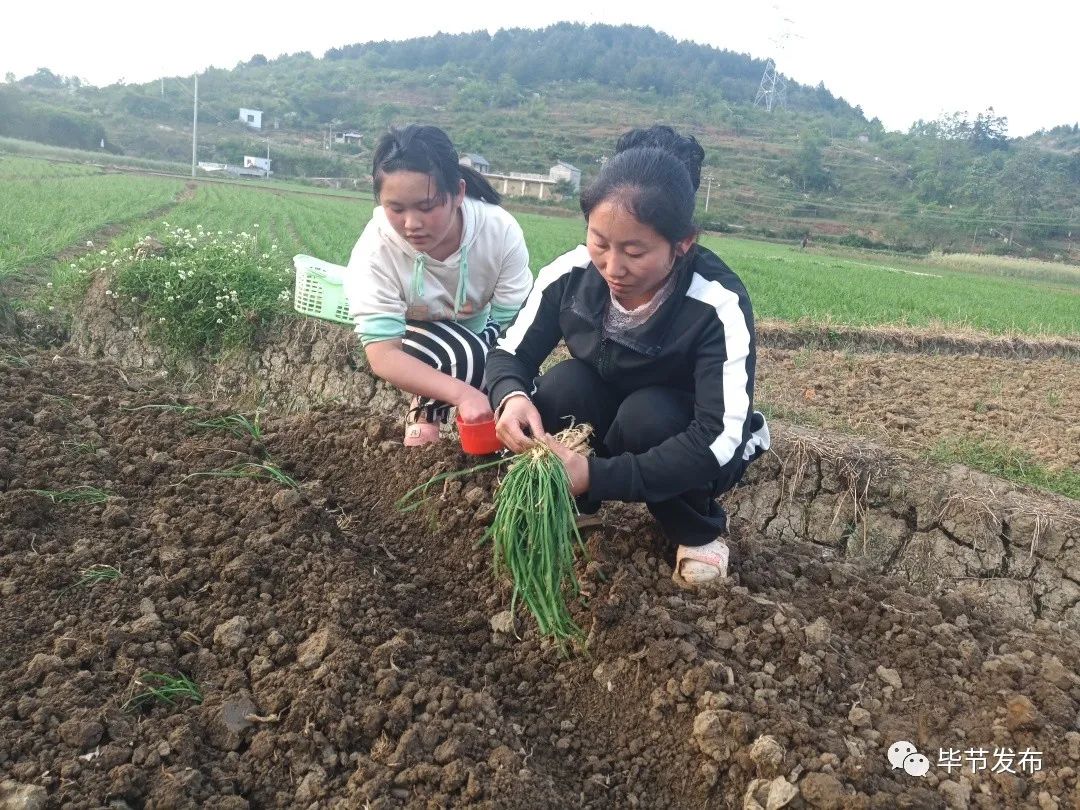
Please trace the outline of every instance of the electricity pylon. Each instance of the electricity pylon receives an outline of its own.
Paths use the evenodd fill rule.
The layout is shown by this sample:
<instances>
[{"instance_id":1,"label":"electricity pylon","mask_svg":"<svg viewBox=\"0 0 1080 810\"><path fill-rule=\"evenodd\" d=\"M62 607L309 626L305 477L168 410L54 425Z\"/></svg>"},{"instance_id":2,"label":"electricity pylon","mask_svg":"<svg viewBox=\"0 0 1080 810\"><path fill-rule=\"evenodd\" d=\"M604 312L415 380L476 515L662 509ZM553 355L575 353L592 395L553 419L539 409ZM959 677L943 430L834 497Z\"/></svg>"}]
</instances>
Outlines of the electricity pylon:
<instances>
[{"instance_id":1,"label":"electricity pylon","mask_svg":"<svg viewBox=\"0 0 1080 810\"><path fill-rule=\"evenodd\" d=\"M786 82L782 75L777 72L775 61L770 57L767 61L754 101L755 106L760 105L764 106L767 112L771 112L774 107L784 107L786 103Z\"/></svg>"}]
</instances>

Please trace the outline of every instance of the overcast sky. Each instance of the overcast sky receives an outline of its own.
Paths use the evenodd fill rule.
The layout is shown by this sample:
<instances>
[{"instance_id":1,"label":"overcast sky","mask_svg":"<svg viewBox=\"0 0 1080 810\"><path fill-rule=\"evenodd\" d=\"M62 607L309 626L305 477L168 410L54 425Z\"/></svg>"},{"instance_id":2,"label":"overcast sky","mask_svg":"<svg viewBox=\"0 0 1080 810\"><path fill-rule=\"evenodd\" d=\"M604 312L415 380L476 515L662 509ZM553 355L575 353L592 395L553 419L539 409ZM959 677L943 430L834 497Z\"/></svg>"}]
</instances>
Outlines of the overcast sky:
<instances>
[{"instance_id":1,"label":"overcast sky","mask_svg":"<svg viewBox=\"0 0 1080 810\"><path fill-rule=\"evenodd\" d=\"M944 112L965 110L973 114L990 106L1009 119L1009 135L1025 135L1040 128L1080 121L1080 95L1075 86L1080 4L1074 0L1032 0L1007 6L968 0L911 0L904 4L885 4L864 0L779 0L775 2L670 2L555 0L518 5L507 0L473 0L465 3L379 0L279 5L238 0L194 0L166 5L102 0L98 2L9 3L0 26L0 75L12 72L19 78L41 67L101 85L118 81L143 82L165 75L186 75L210 66L230 67L256 53L273 56L305 50L320 57L328 48L358 42L507 27L539 28L560 20L648 25L674 36L761 57L776 55L780 70L794 80L813 86L822 80L831 91L882 120L887 128L906 130L915 119L934 119Z\"/></svg>"}]
</instances>

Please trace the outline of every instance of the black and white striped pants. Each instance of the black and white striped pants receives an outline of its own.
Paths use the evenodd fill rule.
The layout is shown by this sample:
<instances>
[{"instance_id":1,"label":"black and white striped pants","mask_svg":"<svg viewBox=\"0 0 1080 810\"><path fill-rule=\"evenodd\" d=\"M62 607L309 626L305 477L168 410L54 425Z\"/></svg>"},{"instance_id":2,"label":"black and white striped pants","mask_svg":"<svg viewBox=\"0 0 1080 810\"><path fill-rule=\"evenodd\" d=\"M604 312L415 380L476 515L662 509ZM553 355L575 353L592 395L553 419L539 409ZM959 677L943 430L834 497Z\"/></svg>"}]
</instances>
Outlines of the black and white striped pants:
<instances>
[{"instance_id":1,"label":"black and white striped pants","mask_svg":"<svg viewBox=\"0 0 1080 810\"><path fill-rule=\"evenodd\" d=\"M466 382L481 390L488 351L493 347L500 334L500 328L495 321L489 320L482 332L477 334L460 324L452 321L421 321L407 320L406 333L402 339L402 347L404 352L443 373ZM452 405L427 397L419 396L417 405L430 422L446 422Z\"/></svg>"}]
</instances>

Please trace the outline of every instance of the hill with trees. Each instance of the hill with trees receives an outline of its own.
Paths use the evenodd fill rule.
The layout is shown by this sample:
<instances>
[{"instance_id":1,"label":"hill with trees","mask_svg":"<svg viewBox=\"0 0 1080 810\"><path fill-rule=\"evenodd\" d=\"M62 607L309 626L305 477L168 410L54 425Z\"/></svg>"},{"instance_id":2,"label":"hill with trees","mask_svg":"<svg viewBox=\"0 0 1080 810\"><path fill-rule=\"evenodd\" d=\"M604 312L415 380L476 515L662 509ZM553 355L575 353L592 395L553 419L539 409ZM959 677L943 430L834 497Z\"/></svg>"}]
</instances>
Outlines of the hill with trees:
<instances>
[{"instance_id":1,"label":"hill with trees","mask_svg":"<svg viewBox=\"0 0 1080 810\"><path fill-rule=\"evenodd\" d=\"M278 176L365 178L371 143L385 127L419 119L446 127L461 151L483 153L496 171L544 171L557 159L578 165L587 183L621 131L662 121L700 138L707 151L700 215L706 227L794 239L804 236L903 250L970 249L1080 257L1073 240L1080 236L1080 129L1072 123L1023 139L1009 138L1007 118L991 109L917 122L906 132L890 132L856 106L826 89L788 82L786 107L768 112L752 103L766 64L763 59L675 39L646 27L560 23L541 30L516 29L353 44L330 49L320 58L304 52L268 59L260 53L230 69L211 68L199 75L200 160L238 162L244 154L262 154L269 146ZM0 135L92 149L177 161L190 160L191 77L166 77L153 82L96 87L43 69L0 86ZM239 107L262 109L264 128L255 133L237 120ZM349 130L364 134L361 146L336 143L331 134Z\"/></svg>"}]
</instances>

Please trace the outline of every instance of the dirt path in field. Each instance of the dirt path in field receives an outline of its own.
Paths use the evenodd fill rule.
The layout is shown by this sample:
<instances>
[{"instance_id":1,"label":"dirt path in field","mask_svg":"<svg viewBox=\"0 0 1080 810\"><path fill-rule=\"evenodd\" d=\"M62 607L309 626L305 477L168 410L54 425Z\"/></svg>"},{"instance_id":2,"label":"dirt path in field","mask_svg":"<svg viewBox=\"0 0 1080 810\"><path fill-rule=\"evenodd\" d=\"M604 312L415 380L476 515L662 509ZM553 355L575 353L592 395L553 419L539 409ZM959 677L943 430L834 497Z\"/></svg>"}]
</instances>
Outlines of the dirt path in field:
<instances>
[{"instance_id":1,"label":"dirt path in field","mask_svg":"<svg viewBox=\"0 0 1080 810\"><path fill-rule=\"evenodd\" d=\"M845 562L822 564L817 550L797 542L764 548L751 537L736 538L732 580L707 593L680 592L670 580L671 555L642 509L608 509L608 526L589 537L591 561L579 567L588 599L572 609L589 636L589 652L566 657L537 637L527 614L517 616L517 635L490 623L509 603L509 592L491 577L490 548L475 546L491 513L491 474L452 483L425 508L402 517L391 505L407 488L465 460L450 446L404 452L395 421L340 407L269 419L261 442L201 431L191 424L194 414L142 407L177 401L170 383L139 379L106 363L18 348L0 353L0 651L0 806L94 807L418 807L1045 808L1075 806L1080 758L1080 647L1075 634L1042 621L1022 627L951 595L929 600ZM185 674L201 687L204 702L153 703L125 711L149 673ZM297 491L267 481L187 475L270 459L300 481ZM886 750L905 739L931 760L923 778L891 767ZM83 486L113 493L101 504L52 503L32 490ZM105 563L121 570L115 581L78 586L81 571ZM959 768L939 766L939 748L958 751Z\"/></svg>"},{"instance_id":2,"label":"dirt path in field","mask_svg":"<svg viewBox=\"0 0 1080 810\"><path fill-rule=\"evenodd\" d=\"M1080 360L1080 339L1063 337L999 336L972 331L881 327L856 327L833 325L794 324L778 321L760 321L756 326L758 345L764 348L798 350L802 349L867 353L871 352L932 355L967 355L1018 360L1054 358Z\"/></svg>"}]
</instances>

